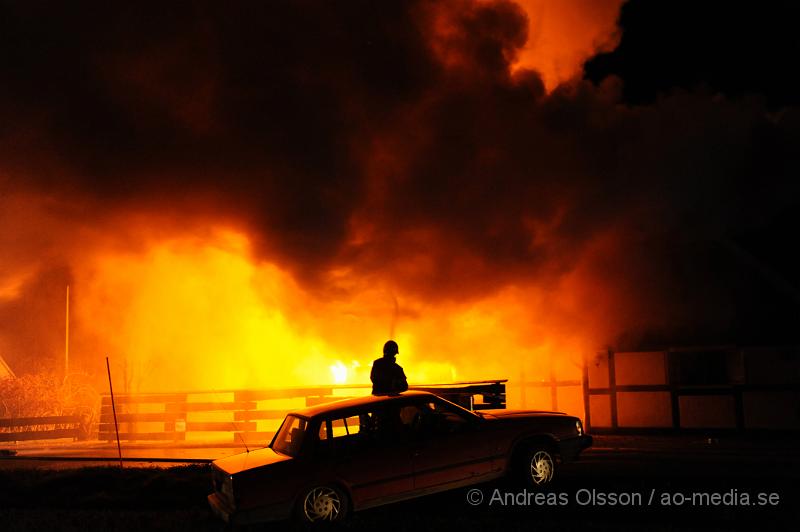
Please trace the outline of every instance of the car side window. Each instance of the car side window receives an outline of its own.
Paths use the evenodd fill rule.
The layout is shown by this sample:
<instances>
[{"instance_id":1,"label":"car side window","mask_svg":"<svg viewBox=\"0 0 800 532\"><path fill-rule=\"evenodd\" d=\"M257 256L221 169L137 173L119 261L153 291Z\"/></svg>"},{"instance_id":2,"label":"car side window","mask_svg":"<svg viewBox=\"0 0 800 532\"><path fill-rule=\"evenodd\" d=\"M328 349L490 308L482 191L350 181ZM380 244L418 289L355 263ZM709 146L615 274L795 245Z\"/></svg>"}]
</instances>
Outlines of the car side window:
<instances>
[{"instance_id":1,"label":"car side window","mask_svg":"<svg viewBox=\"0 0 800 532\"><path fill-rule=\"evenodd\" d=\"M426 401L415 405L419 412L418 417L412 425L415 433L423 435L428 434L442 434L458 432L466 426L467 422L466 418L451 409L447 408L447 405L434 401Z\"/></svg>"},{"instance_id":2,"label":"car side window","mask_svg":"<svg viewBox=\"0 0 800 532\"><path fill-rule=\"evenodd\" d=\"M348 435L354 435L359 433L361 429L361 421L360 416L357 415L344 418L345 425Z\"/></svg>"},{"instance_id":3,"label":"car side window","mask_svg":"<svg viewBox=\"0 0 800 532\"><path fill-rule=\"evenodd\" d=\"M353 436L359 434L361 427L361 421L359 416L351 416L333 419L331 423L332 431L332 438L337 438L349 436Z\"/></svg>"},{"instance_id":4,"label":"car side window","mask_svg":"<svg viewBox=\"0 0 800 532\"><path fill-rule=\"evenodd\" d=\"M348 428L352 431L355 424L355 420L358 419L358 431L356 441L363 446L385 445L404 440L408 432L400 410L396 405L378 405L355 416L346 419Z\"/></svg>"},{"instance_id":5,"label":"car side window","mask_svg":"<svg viewBox=\"0 0 800 532\"><path fill-rule=\"evenodd\" d=\"M419 431L422 425L423 420L427 414L425 407L425 405L415 404L411 404L400 407L400 418L404 426L409 433L414 433Z\"/></svg>"},{"instance_id":6,"label":"car side window","mask_svg":"<svg viewBox=\"0 0 800 532\"><path fill-rule=\"evenodd\" d=\"M360 415L355 415L330 418L321 420L318 433L318 442L319 450L326 453L344 450L356 446L360 437L365 422L368 423L368 419L364 420L364 414Z\"/></svg>"}]
</instances>

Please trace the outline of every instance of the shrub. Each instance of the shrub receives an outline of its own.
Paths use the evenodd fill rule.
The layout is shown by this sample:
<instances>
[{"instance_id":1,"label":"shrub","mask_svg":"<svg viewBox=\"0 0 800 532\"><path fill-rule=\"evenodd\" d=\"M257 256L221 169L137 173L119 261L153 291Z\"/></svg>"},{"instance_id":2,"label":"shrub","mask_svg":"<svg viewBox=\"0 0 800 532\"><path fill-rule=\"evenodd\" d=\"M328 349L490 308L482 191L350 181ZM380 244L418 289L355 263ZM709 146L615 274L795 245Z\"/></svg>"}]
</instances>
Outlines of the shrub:
<instances>
[{"instance_id":1,"label":"shrub","mask_svg":"<svg viewBox=\"0 0 800 532\"><path fill-rule=\"evenodd\" d=\"M84 437L88 437L99 411L100 396L94 388L83 382L83 375L72 375L62 378L51 372L13 377L0 378L0 418L23 418L55 416L80 416ZM30 430L30 427L1 427L0 431L7 432ZM44 424L35 426L38 430L61 428L61 425Z\"/></svg>"}]
</instances>

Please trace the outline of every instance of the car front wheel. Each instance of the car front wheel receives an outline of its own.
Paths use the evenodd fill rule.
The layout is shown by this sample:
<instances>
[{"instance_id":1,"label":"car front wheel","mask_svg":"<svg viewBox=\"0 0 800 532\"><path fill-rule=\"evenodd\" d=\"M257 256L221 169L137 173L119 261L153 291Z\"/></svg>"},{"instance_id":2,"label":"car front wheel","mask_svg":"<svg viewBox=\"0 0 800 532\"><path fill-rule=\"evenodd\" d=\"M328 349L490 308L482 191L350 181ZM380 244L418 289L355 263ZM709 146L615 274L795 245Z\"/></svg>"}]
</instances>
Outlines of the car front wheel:
<instances>
[{"instance_id":1,"label":"car front wheel","mask_svg":"<svg viewBox=\"0 0 800 532\"><path fill-rule=\"evenodd\" d=\"M556 467L556 460L552 451L546 448L540 448L536 447L531 449L525 454L521 464L523 477L527 485L534 488L544 487L550 484L554 478Z\"/></svg>"},{"instance_id":2,"label":"car front wheel","mask_svg":"<svg viewBox=\"0 0 800 532\"><path fill-rule=\"evenodd\" d=\"M340 489L334 486L319 486L308 489L301 498L298 512L300 521L307 525L320 525L326 523L338 523L343 521L347 515L348 505L347 495Z\"/></svg>"}]
</instances>

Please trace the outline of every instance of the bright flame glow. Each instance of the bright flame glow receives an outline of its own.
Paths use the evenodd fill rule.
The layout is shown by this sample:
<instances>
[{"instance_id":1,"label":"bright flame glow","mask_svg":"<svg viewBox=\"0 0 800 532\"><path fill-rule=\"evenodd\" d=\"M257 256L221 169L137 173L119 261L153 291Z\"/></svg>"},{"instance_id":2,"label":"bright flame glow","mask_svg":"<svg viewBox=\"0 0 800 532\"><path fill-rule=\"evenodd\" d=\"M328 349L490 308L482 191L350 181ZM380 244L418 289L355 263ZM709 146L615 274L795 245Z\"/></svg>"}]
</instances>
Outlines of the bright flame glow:
<instances>
[{"instance_id":1,"label":"bright flame glow","mask_svg":"<svg viewBox=\"0 0 800 532\"><path fill-rule=\"evenodd\" d=\"M583 64L587 59L599 52L608 51L616 46L619 36L616 23L623 0L517 0L529 17L529 31L528 40L518 56L516 68L530 68L540 72L547 91L554 89L559 84L581 75Z\"/></svg>"},{"instance_id":2,"label":"bright flame glow","mask_svg":"<svg viewBox=\"0 0 800 532\"><path fill-rule=\"evenodd\" d=\"M346 382L347 378L348 369L341 361L337 361L336 363L330 366L330 369L334 379L334 383L338 384L342 384Z\"/></svg>"},{"instance_id":3,"label":"bright flame glow","mask_svg":"<svg viewBox=\"0 0 800 532\"><path fill-rule=\"evenodd\" d=\"M254 260L246 235L226 228L201 238L192 236L163 237L136 251L103 248L82 258L74 268L74 335L78 340L70 355L100 367L107 353L121 391L222 390L331 384L369 384L369 372L393 326L400 349L398 359L412 384L508 378L513 382L548 380L553 371L562 379L579 379L583 357L595 347L574 329L575 315L586 316L581 273L565 277L561 285L544 289L535 285L507 287L481 299L464 302L423 300L403 293L373 278L363 279L344 269L331 275L330 290L321 296L299 286L289 273L274 264ZM548 409L548 397L508 389L510 406L521 400ZM582 320L581 333L598 325ZM553 291L559 293L554 307Z\"/></svg>"}]
</instances>

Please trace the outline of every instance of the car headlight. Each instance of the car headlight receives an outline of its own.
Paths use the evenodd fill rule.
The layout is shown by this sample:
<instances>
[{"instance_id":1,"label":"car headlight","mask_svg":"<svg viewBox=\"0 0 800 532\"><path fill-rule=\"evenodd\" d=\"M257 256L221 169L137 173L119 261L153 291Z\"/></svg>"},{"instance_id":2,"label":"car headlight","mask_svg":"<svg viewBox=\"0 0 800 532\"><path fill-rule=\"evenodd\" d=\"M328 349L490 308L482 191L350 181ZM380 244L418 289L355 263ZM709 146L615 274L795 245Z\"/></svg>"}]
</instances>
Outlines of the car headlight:
<instances>
[{"instance_id":1,"label":"car headlight","mask_svg":"<svg viewBox=\"0 0 800 532\"><path fill-rule=\"evenodd\" d=\"M214 490L226 499L231 504L235 503L233 488L233 476L215 467L213 478Z\"/></svg>"},{"instance_id":2,"label":"car headlight","mask_svg":"<svg viewBox=\"0 0 800 532\"><path fill-rule=\"evenodd\" d=\"M233 475L226 475L222 483L221 492L228 498L230 502L234 502L233 481Z\"/></svg>"},{"instance_id":3,"label":"car headlight","mask_svg":"<svg viewBox=\"0 0 800 532\"><path fill-rule=\"evenodd\" d=\"M582 436L584 433L582 424L580 420L578 419L577 418L575 425L578 436Z\"/></svg>"}]
</instances>

